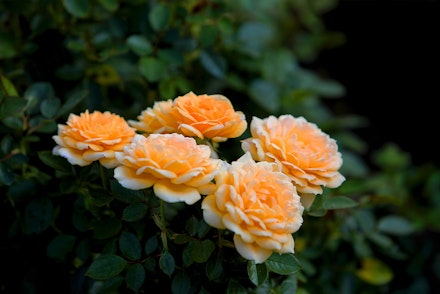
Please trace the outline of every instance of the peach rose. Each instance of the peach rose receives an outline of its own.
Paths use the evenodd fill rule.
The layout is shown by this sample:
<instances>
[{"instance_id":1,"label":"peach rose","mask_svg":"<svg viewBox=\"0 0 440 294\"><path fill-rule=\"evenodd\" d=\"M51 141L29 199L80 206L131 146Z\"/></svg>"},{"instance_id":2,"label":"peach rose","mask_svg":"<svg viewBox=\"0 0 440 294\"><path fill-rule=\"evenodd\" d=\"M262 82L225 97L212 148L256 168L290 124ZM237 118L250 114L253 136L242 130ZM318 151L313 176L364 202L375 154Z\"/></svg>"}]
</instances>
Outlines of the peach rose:
<instances>
[{"instance_id":1,"label":"peach rose","mask_svg":"<svg viewBox=\"0 0 440 294\"><path fill-rule=\"evenodd\" d=\"M229 99L221 95L195 95L192 91L185 95L175 98L173 104L173 115L178 124L178 128L181 133L187 136L197 137L202 139L206 138L211 139L215 142L220 142L225 141L229 138L233 138L238 137L243 134L247 127L247 123L245 119L245 115L239 111L235 111Z\"/></svg>"},{"instance_id":2,"label":"peach rose","mask_svg":"<svg viewBox=\"0 0 440 294\"><path fill-rule=\"evenodd\" d=\"M305 197L323 193L322 186L333 188L340 186L345 179L338 171L343 162L342 157L335 140L331 138L321 130L314 124L307 121L302 117L295 118L291 115L282 115L278 118L271 116L263 120L256 117L252 118L250 129L252 137L242 141L242 149L251 153L253 158L257 161L264 161L275 162L283 172L289 176L294 183L300 195Z\"/></svg>"},{"instance_id":3,"label":"peach rose","mask_svg":"<svg viewBox=\"0 0 440 294\"><path fill-rule=\"evenodd\" d=\"M116 114L113 114L107 111L103 113L99 111L95 111L91 113L87 110L79 115L72 114L69 115L66 125L58 124L58 131L57 135L52 137L58 145L54 147L53 154L64 157L73 165L86 166L97 160L106 168L114 168L118 163L115 158L115 152L122 150L124 146L130 143L135 134L135 129L129 126L125 119Z\"/></svg>"},{"instance_id":4,"label":"peach rose","mask_svg":"<svg viewBox=\"0 0 440 294\"><path fill-rule=\"evenodd\" d=\"M246 259L253 260L257 263L263 263L273 252L284 253L294 253L294 240L292 234L299 229L303 221L302 214L304 209L294 186L289 177L280 171L274 163L264 162L255 162L248 152L230 165L226 163L215 178L217 187L215 192L206 196L202 202L203 217L208 224L218 229L228 229L234 233L234 245L239 254Z\"/></svg>"},{"instance_id":5,"label":"peach rose","mask_svg":"<svg viewBox=\"0 0 440 294\"><path fill-rule=\"evenodd\" d=\"M146 109L137 117L138 121L133 120L129 120L128 123L139 131L149 134L154 133L171 133L178 132L176 120L171 115L172 104L172 100L168 100L166 101L158 101L154 103L153 108L149 107Z\"/></svg>"},{"instance_id":6,"label":"peach rose","mask_svg":"<svg viewBox=\"0 0 440 294\"><path fill-rule=\"evenodd\" d=\"M180 134L172 133L174 134L151 134L147 137L137 134L130 145L126 146L123 151L116 154L116 157L120 164L114 171L114 176L122 186L129 189L136 190L153 187L155 195L165 201L170 203L179 202L184 202L188 204L192 204L201 199L201 194L208 194L216 187L212 182L221 161L217 159L210 158L211 149L205 145L197 145L195 139L184 136Z\"/></svg>"}]
</instances>

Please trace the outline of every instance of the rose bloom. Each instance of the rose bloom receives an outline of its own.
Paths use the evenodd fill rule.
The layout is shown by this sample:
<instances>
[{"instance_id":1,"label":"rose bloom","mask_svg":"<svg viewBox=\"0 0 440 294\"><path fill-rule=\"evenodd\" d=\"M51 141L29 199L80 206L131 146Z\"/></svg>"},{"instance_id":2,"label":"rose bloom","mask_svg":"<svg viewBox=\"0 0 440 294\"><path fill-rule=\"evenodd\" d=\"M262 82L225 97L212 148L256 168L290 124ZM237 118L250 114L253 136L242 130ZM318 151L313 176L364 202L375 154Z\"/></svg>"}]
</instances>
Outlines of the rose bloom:
<instances>
[{"instance_id":1,"label":"rose bloom","mask_svg":"<svg viewBox=\"0 0 440 294\"><path fill-rule=\"evenodd\" d=\"M137 134L130 145L124 147L123 151L116 154L117 160L122 164L114 170L114 176L123 187L134 190L144 189L153 186L153 190L156 196L167 202L173 203L178 202L184 202L191 205L201 199L201 194L205 195L211 192L216 186L212 182L221 161L217 159L210 158L211 149L205 145L197 145L194 138L186 137L180 134L172 133L174 134L151 134L147 137Z\"/></svg>"},{"instance_id":2,"label":"rose bloom","mask_svg":"<svg viewBox=\"0 0 440 294\"><path fill-rule=\"evenodd\" d=\"M249 260L253 260L257 263L263 263L273 252L284 253L294 253L294 240L292 234L299 229L303 221L302 214L304 209L294 186L289 177L280 171L274 163L264 162L255 162L248 152L230 165L226 163L215 178L217 187L215 192L206 196L202 202L203 217L208 224L218 229L228 229L234 233L233 241L236 249L241 256Z\"/></svg>"},{"instance_id":3,"label":"rose bloom","mask_svg":"<svg viewBox=\"0 0 440 294\"><path fill-rule=\"evenodd\" d=\"M176 120L171 115L172 104L172 100L168 100L166 101L159 101L155 102L152 108L149 107L140 113L142 114L137 117L138 121L133 120L129 120L128 123L139 131L149 134L154 133L171 133L178 132Z\"/></svg>"},{"instance_id":4,"label":"rose bloom","mask_svg":"<svg viewBox=\"0 0 440 294\"><path fill-rule=\"evenodd\" d=\"M69 115L66 125L58 124L58 131L57 135L52 137L58 145L54 147L53 154L64 157L73 165L86 166L97 160L106 168L114 168L118 163L115 158L115 152L122 150L124 146L130 143L135 134L135 129L129 126L125 119L116 114L111 113L107 111L103 113L99 111L95 111L91 113L87 110L79 115L72 114Z\"/></svg>"},{"instance_id":5,"label":"rose bloom","mask_svg":"<svg viewBox=\"0 0 440 294\"><path fill-rule=\"evenodd\" d=\"M322 186L333 188L340 186L345 179L338 171L343 162L342 157L335 140L331 138L314 124L307 121L302 117L295 118L291 115L282 115L278 118L271 116L265 119L261 119L253 117L250 128L251 133L251 137L242 141L242 149L251 153L253 158L257 161L264 161L275 162L283 172L289 176L296 186L298 191L302 197L306 198L313 197L310 199L304 200L303 204L308 207L314 199L314 195L323 193Z\"/></svg>"},{"instance_id":6,"label":"rose bloom","mask_svg":"<svg viewBox=\"0 0 440 294\"><path fill-rule=\"evenodd\" d=\"M173 104L173 115L178 124L179 132L187 136L197 137L202 139L207 138L215 142L220 142L225 141L229 138L233 138L238 137L243 134L247 127L247 123L245 119L245 115L239 111L235 111L229 99L221 95L195 95L192 91L185 95L175 98Z\"/></svg>"}]
</instances>

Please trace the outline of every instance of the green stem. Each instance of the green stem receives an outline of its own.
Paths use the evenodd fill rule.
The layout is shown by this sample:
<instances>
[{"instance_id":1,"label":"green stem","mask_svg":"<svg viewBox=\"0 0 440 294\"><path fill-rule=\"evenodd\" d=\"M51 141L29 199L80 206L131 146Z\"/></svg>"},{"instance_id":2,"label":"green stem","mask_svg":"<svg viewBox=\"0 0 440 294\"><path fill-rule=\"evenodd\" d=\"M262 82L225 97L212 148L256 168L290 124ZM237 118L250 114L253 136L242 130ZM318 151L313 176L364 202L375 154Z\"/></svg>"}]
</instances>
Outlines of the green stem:
<instances>
[{"instance_id":1,"label":"green stem","mask_svg":"<svg viewBox=\"0 0 440 294\"><path fill-rule=\"evenodd\" d=\"M101 181L103 186L107 191L108 186L107 185L107 181L106 172L103 166L98 162L97 163L99 166Z\"/></svg>"},{"instance_id":2,"label":"green stem","mask_svg":"<svg viewBox=\"0 0 440 294\"><path fill-rule=\"evenodd\" d=\"M161 237L163 245L165 251L168 251L167 240L166 228L165 217L164 201L162 200L160 200L160 216L162 232L161 233Z\"/></svg>"}]
</instances>

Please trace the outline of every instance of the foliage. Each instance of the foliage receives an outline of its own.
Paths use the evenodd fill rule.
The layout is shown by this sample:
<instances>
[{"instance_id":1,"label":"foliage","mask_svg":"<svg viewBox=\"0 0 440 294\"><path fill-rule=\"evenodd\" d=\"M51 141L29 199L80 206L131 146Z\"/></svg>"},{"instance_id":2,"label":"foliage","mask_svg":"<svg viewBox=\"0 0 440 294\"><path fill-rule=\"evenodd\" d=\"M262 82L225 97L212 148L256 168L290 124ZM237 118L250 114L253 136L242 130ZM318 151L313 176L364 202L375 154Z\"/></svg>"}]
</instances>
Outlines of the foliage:
<instances>
[{"instance_id":1,"label":"foliage","mask_svg":"<svg viewBox=\"0 0 440 294\"><path fill-rule=\"evenodd\" d=\"M440 208L439 168L430 164L412 167L410 156L391 143L369 154L367 144L355 135L354 129L364 126L365 118L355 115L336 115L325 101L344 96L344 87L330 78L322 76L306 67L321 51L341 44L344 40L340 33L327 31L319 16L338 4L332 0L219 1L85 0L41 1L0 1L0 134L1 248L3 266L7 271L0 280L0 290L8 292L46 292L99 293L142 292L158 287L169 293L281 293L427 293L435 289L434 281L439 279L440 255L435 251L439 244L433 237L440 229L438 219ZM123 188L107 173L108 183L101 182L103 170L97 165L78 167L51 153L58 124L65 122L69 113L79 113L85 110L108 110L131 119L156 101L174 98L190 91L201 93L223 93L249 118L289 113L313 121L338 141L344 160L341 173L348 179L340 188L324 191L304 214L304 224L295 235L295 255L274 255L265 263L257 264L240 259L226 241L221 251L211 238L217 233L205 223L196 206L183 210L179 203L166 205L164 212L173 231L168 233L157 218L159 203L145 191L134 191ZM223 143L220 157L234 161L241 152L238 138Z\"/></svg>"}]
</instances>

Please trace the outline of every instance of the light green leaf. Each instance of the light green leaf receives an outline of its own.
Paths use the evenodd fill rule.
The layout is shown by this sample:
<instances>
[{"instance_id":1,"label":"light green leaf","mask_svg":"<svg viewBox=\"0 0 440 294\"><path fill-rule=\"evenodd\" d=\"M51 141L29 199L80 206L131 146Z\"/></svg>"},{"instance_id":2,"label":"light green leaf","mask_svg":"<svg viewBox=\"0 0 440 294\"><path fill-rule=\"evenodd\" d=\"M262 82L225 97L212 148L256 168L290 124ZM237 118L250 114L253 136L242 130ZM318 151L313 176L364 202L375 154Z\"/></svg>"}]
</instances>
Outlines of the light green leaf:
<instances>
[{"instance_id":1,"label":"light green leaf","mask_svg":"<svg viewBox=\"0 0 440 294\"><path fill-rule=\"evenodd\" d=\"M112 255L102 255L98 257L94 260L85 274L87 276L97 280L104 280L109 279L116 276L123 271L127 264L127 262L121 257L116 255Z\"/></svg>"},{"instance_id":2,"label":"light green leaf","mask_svg":"<svg viewBox=\"0 0 440 294\"><path fill-rule=\"evenodd\" d=\"M1 82L3 87L5 91L8 96L19 96L18 92L15 87L11 82L11 81L2 75L0 75ZM0 40L0 44L1 46L1 42ZM0 57L1 59L1 55Z\"/></svg>"},{"instance_id":3,"label":"light green leaf","mask_svg":"<svg viewBox=\"0 0 440 294\"><path fill-rule=\"evenodd\" d=\"M274 253L265 261L266 267L267 265L268 270L279 274L284 275L292 274L298 272L301 268L300 264L299 263L293 254L284 254Z\"/></svg>"},{"instance_id":4,"label":"light green leaf","mask_svg":"<svg viewBox=\"0 0 440 294\"><path fill-rule=\"evenodd\" d=\"M324 197L323 200L323 208L326 209L330 210L335 209L341 209L354 207L358 205L358 203L352 199L344 196L331 196L329 197Z\"/></svg>"},{"instance_id":5,"label":"light green leaf","mask_svg":"<svg viewBox=\"0 0 440 294\"><path fill-rule=\"evenodd\" d=\"M153 47L149 40L144 36L140 35L131 35L131 36L127 38L127 44L130 49L135 53L140 56L143 56L148 55L153 51Z\"/></svg>"},{"instance_id":6,"label":"light green leaf","mask_svg":"<svg viewBox=\"0 0 440 294\"><path fill-rule=\"evenodd\" d=\"M390 267L381 261L377 259L371 258L367 258L362 260L362 264L361 268L356 271L356 275L361 279L368 283L375 285L382 285L386 284L392 280L394 275Z\"/></svg>"},{"instance_id":7,"label":"light green leaf","mask_svg":"<svg viewBox=\"0 0 440 294\"><path fill-rule=\"evenodd\" d=\"M414 231L415 227L414 226L411 222L404 218L396 215L389 215L380 219L378 223L378 229L379 231L393 235L406 235L410 234Z\"/></svg>"}]
</instances>

